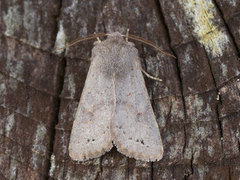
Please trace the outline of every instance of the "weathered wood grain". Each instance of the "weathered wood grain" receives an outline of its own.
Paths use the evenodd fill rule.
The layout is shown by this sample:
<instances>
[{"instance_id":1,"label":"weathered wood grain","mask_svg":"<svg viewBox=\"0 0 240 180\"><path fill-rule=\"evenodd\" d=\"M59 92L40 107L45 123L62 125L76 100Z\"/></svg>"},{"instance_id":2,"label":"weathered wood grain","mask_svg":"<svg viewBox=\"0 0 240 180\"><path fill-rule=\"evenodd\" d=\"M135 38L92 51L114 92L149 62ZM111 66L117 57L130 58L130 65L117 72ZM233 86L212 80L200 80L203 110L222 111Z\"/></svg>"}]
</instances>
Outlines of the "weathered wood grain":
<instances>
[{"instance_id":1,"label":"weathered wood grain","mask_svg":"<svg viewBox=\"0 0 240 180\"><path fill-rule=\"evenodd\" d=\"M239 153L240 149L240 64L239 59L240 39L239 0L181 0L171 1L167 0L133 1L112 0L108 1L74 0L49 1L45 0L38 1L30 0L2 0L0 4L0 115L0 179L178 179L240 179ZM52 53L53 48L63 46L68 42L95 32L111 32L118 31L124 34L129 27L130 33L143 37L155 43L162 49L177 56L176 60L159 53L146 45L134 41L139 52L143 68L151 74L162 79L161 83L145 78L147 87L162 135L164 147L164 157L160 162L147 163L128 158L121 154L114 148L108 153L99 158L85 162L79 163L72 161L68 154L68 146L73 120L87 74L94 40L81 43L66 50Z\"/></svg>"},{"instance_id":2,"label":"weathered wood grain","mask_svg":"<svg viewBox=\"0 0 240 180\"><path fill-rule=\"evenodd\" d=\"M239 12L240 6L240 2L237 0L231 0L227 1L223 0L216 0L215 2L216 6L218 6L220 12L223 17L224 23L225 21L225 26L227 27L229 32L232 36L234 42L235 42L239 53L240 45L240 34L239 30L240 22L240 16Z\"/></svg>"},{"instance_id":3,"label":"weathered wood grain","mask_svg":"<svg viewBox=\"0 0 240 180\"><path fill-rule=\"evenodd\" d=\"M62 77L62 61L60 57L50 53L54 45L56 36L57 26L57 22L56 17L59 13L59 5L58 1L25 1L18 0L14 1L0 1L1 14L0 23L0 45L1 49L0 54L0 121L1 130L0 137L1 141L0 154L0 173L3 178L10 179L47 179L50 166L50 155L51 155L55 123L58 111L58 99L60 84Z\"/></svg>"}]
</instances>

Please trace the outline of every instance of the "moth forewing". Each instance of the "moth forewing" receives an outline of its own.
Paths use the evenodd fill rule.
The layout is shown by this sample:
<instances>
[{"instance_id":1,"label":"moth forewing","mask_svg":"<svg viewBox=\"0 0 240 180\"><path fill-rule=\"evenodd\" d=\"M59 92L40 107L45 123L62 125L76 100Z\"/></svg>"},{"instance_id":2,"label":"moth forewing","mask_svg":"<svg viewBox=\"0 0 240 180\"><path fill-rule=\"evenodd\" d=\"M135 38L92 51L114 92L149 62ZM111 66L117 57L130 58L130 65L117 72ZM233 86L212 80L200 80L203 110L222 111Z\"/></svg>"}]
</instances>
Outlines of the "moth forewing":
<instances>
[{"instance_id":1,"label":"moth forewing","mask_svg":"<svg viewBox=\"0 0 240 180\"><path fill-rule=\"evenodd\" d=\"M98 157L108 151L112 148L112 135L110 131L110 124L113 114L113 85L112 81L107 81L102 73L98 72L99 69L98 64L98 57L92 60L85 84L78 107L72 129L69 148L69 152L70 156L73 160L82 161Z\"/></svg>"},{"instance_id":2,"label":"moth forewing","mask_svg":"<svg viewBox=\"0 0 240 180\"><path fill-rule=\"evenodd\" d=\"M113 133L114 143L117 147L118 151L130 157L133 157L138 160L149 161L161 160L163 153L163 149L162 142L157 122L154 114L152 109L148 94L141 71L139 58L136 53L135 57L131 61L132 65L128 65L134 67L127 74L124 78L120 78L116 77L116 85L115 89L116 95L116 104L115 115L113 121Z\"/></svg>"}]
</instances>

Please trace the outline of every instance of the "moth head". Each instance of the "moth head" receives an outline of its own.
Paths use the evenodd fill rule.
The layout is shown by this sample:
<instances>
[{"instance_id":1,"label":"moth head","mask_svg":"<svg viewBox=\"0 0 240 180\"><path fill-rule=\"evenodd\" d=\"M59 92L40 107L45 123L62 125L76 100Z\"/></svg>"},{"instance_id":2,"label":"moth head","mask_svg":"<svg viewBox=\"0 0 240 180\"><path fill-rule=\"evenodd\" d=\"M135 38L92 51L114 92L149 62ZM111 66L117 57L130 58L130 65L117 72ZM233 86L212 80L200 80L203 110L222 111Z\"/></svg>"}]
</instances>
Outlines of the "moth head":
<instances>
[{"instance_id":1,"label":"moth head","mask_svg":"<svg viewBox=\"0 0 240 180\"><path fill-rule=\"evenodd\" d=\"M92 52L92 60L97 61L96 63L98 63L100 68L101 72L105 73L107 76L111 76L114 74L117 76L123 76L127 74L133 67L133 61L137 59L138 55L138 52L133 43L131 43L127 42L123 36L118 32L114 32L116 33L109 34L107 39L95 45Z\"/></svg>"}]
</instances>

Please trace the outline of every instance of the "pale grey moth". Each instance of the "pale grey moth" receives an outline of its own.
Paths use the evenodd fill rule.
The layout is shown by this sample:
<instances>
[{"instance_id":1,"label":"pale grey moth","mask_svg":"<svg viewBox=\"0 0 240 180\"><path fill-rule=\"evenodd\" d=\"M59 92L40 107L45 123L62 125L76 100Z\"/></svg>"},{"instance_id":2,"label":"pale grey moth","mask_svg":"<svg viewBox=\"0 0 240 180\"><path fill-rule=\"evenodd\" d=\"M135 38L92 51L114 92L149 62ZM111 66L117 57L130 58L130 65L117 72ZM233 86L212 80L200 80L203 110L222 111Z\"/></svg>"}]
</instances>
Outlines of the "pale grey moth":
<instances>
[{"instance_id":1,"label":"pale grey moth","mask_svg":"<svg viewBox=\"0 0 240 180\"><path fill-rule=\"evenodd\" d=\"M118 151L127 156L132 157L138 160L149 161L153 161L160 160L163 155L163 147L159 129L148 95L141 69L140 61L138 52L133 43L125 41L121 34L117 32L108 35L107 39L101 42L96 42L92 52L91 64L75 117L71 134L69 149L70 157L74 160L83 161L99 157L110 150L115 145Z\"/></svg>"}]
</instances>

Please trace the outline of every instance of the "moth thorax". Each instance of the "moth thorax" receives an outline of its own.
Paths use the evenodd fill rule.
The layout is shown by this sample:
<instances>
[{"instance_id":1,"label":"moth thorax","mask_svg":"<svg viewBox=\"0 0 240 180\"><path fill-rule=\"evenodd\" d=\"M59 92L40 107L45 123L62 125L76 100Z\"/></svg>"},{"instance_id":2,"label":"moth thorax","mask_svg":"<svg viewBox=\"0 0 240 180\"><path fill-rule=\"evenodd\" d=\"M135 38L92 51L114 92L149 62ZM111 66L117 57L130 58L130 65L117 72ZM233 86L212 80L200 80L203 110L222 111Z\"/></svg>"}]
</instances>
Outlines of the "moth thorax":
<instances>
[{"instance_id":1,"label":"moth thorax","mask_svg":"<svg viewBox=\"0 0 240 180\"><path fill-rule=\"evenodd\" d=\"M136 49L132 43L127 43L122 39L109 39L95 46L93 50L93 60L97 62L99 69L100 67L100 72L104 73L106 76L110 77L114 75L114 73L116 77L122 77L127 75L129 71L133 70L133 66L134 62L133 61L137 59L138 55L137 49Z\"/></svg>"},{"instance_id":2,"label":"moth thorax","mask_svg":"<svg viewBox=\"0 0 240 180\"><path fill-rule=\"evenodd\" d=\"M133 71L133 65L130 59L126 59L122 57L118 56L119 57L108 58L103 60L100 66L101 66L101 72L105 74L105 75L110 77L114 75L114 73L116 77L122 77L129 73L132 69Z\"/></svg>"}]
</instances>

